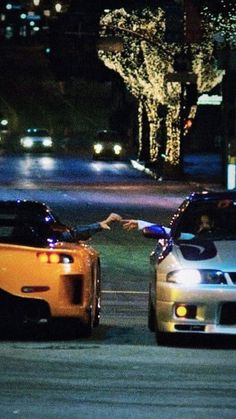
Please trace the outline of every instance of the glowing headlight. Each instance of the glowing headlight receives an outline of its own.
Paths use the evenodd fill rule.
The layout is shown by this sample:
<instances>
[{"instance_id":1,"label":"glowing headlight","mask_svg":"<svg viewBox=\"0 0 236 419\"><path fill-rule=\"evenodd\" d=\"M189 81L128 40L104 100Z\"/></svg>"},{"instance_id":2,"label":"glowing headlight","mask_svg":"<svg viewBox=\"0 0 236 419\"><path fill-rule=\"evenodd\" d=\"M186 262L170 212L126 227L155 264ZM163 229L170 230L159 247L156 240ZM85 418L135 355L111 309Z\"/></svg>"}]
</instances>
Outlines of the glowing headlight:
<instances>
[{"instance_id":1,"label":"glowing headlight","mask_svg":"<svg viewBox=\"0 0 236 419\"><path fill-rule=\"evenodd\" d=\"M94 145L94 150L96 154L100 154L101 153L103 149L103 145L99 143L98 143Z\"/></svg>"},{"instance_id":2,"label":"glowing headlight","mask_svg":"<svg viewBox=\"0 0 236 419\"><path fill-rule=\"evenodd\" d=\"M114 145L113 149L115 154L118 155L121 153L122 148L119 144L115 144L117 145Z\"/></svg>"},{"instance_id":3,"label":"glowing headlight","mask_svg":"<svg viewBox=\"0 0 236 419\"><path fill-rule=\"evenodd\" d=\"M27 148L31 148L33 145L33 140L29 137L24 137L21 139L21 143L23 147Z\"/></svg>"},{"instance_id":4,"label":"glowing headlight","mask_svg":"<svg viewBox=\"0 0 236 419\"><path fill-rule=\"evenodd\" d=\"M188 286L200 284L226 284L226 282L224 274L222 271L210 270L202 270L188 269L184 269L186 270L181 270L172 272L167 275L167 281Z\"/></svg>"},{"instance_id":5,"label":"glowing headlight","mask_svg":"<svg viewBox=\"0 0 236 419\"><path fill-rule=\"evenodd\" d=\"M46 147L52 147L52 140L49 136L47 139L46 137L43 141L43 146Z\"/></svg>"}]
</instances>

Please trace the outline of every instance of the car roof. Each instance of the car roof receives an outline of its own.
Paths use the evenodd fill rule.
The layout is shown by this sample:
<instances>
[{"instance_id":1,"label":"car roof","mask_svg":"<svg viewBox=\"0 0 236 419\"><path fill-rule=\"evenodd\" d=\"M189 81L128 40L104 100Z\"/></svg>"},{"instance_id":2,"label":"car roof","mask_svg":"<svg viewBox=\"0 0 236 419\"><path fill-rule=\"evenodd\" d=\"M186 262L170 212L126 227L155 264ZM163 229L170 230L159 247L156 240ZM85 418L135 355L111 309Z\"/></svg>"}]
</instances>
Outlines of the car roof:
<instances>
[{"instance_id":1,"label":"car roof","mask_svg":"<svg viewBox=\"0 0 236 419\"><path fill-rule=\"evenodd\" d=\"M118 132L119 131L108 129L104 129L102 130L97 130L96 133L99 134L116 134L117 136Z\"/></svg>"},{"instance_id":2,"label":"car roof","mask_svg":"<svg viewBox=\"0 0 236 419\"><path fill-rule=\"evenodd\" d=\"M236 200L236 191L203 191L201 192L194 192L190 194L186 199L192 202L197 201L205 202L203 201L216 200Z\"/></svg>"},{"instance_id":3,"label":"car roof","mask_svg":"<svg viewBox=\"0 0 236 419\"><path fill-rule=\"evenodd\" d=\"M24 133L31 135L49 135L49 130L46 128L28 128L26 129L25 129Z\"/></svg>"},{"instance_id":4,"label":"car roof","mask_svg":"<svg viewBox=\"0 0 236 419\"><path fill-rule=\"evenodd\" d=\"M24 130L28 132L35 131L35 132L38 131L48 131L48 129L44 127L29 127Z\"/></svg>"},{"instance_id":5,"label":"car roof","mask_svg":"<svg viewBox=\"0 0 236 419\"><path fill-rule=\"evenodd\" d=\"M18 200L1 200L0 203L0 207L3 208L10 208L19 209L19 210L24 208L25 209L33 209L31 210L37 209L41 209L48 210L49 208L46 204L38 201L26 200L16 199Z\"/></svg>"},{"instance_id":6,"label":"car roof","mask_svg":"<svg viewBox=\"0 0 236 419\"><path fill-rule=\"evenodd\" d=\"M0 201L0 219L3 214L8 215L13 214L18 217L24 219L41 219L41 221L52 222L57 220L52 213L49 207L44 203L36 201L28 200L22 200L12 200Z\"/></svg>"}]
</instances>

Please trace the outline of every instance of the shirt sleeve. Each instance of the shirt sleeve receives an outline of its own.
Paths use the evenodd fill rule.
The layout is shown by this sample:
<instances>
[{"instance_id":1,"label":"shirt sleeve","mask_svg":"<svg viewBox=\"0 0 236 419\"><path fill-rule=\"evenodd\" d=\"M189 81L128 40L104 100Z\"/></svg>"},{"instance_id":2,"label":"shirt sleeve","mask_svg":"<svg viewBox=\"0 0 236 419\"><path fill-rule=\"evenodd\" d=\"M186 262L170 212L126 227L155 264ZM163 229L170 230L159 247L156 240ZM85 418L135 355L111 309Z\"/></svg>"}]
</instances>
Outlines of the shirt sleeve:
<instances>
[{"instance_id":1,"label":"shirt sleeve","mask_svg":"<svg viewBox=\"0 0 236 419\"><path fill-rule=\"evenodd\" d=\"M143 228L148 227L152 225L154 225L154 223L152 223L142 220L137 220L138 224L138 230L142 230Z\"/></svg>"},{"instance_id":2,"label":"shirt sleeve","mask_svg":"<svg viewBox=\"0 0 236 419\"><path fill-rule=\"evenodd\" d=\"M145 228L145 227L149 227L157 224L153 223L152 223L142 220L137 220L138 224L138 230L141 230ZM163 226L162 226L165 230L167 234L169 234L171 230L170 228Z\"/></svg>"},{"instance_id":3,"label":"shirt sleeve","mask_svg":"<svg viewBox=\"0 0 236 419\"><path fill-rule=\"evenodd\" d=\"M100 224L101 223L92 223L94 224L82 225L78 225L72 229L72 233L75 240L87 240L93 235L103 230Z\"/></svg>"}]
</instances>

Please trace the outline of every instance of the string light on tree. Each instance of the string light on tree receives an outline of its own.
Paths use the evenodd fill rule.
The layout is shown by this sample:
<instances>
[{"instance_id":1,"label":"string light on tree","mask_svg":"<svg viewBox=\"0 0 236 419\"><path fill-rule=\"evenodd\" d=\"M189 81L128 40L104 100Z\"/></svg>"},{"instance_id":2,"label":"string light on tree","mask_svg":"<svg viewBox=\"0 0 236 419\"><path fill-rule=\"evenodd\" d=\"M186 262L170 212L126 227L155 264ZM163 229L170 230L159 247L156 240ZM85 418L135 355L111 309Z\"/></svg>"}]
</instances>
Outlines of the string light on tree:
<instances>
[{"instance_id":1,"label":"string light on tree","mask_svg":"<svg viewBox=\"0 0 236 419\"><path fill-rule=\"evenodd\" d=\"M138 117L139 127L139 155L141 154L143 143L143 118L145 109L149 125L150 161L155 161L159 156L159 145L161 141L161 122L165 121L167 134L166 143L165 160L172 166L180 165L181 115L181 94L185 100L186 93L183 89L182 82L174 77L167 77L167 75L175 75L176 56L182 55L190 57L190 68L196 79L196 88L198 94L209 91L222 81L224 71L217 69L216 60L214 56L214 37L215 29L211 19L203 14L202 28L203 34L201 43L179 44L174 42L170 43L165 41L166 26L165 13L160 7L153 10L147 8L141 11L128 13L123 8L108 12L101 19L101 37L112 37L121 38L123 45L122 50L114 51L99 50L98 55L107 67L119 73L127 87L139 102L139 113ZM190 107L188 117L194 119L196 112L196 107ZM165 106L167 110L167 115L162 116L158 109Z\"/></svg>"}]
</instances>

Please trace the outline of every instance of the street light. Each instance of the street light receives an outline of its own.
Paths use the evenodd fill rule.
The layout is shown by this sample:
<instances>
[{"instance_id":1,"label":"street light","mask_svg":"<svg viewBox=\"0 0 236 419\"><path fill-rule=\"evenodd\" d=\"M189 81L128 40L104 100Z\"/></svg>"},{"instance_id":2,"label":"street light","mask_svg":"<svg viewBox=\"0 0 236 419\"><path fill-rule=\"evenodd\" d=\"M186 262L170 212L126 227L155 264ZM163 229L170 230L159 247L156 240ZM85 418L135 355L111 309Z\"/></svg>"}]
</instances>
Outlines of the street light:
<instances>
[{"instance_id":1,"label":"street light","mask_svg":"<svg viewBox=\"0 0 236 419\"><path fill-rule=\"evenodd\" d=\"M62 4L60 3L56 3L55 5L55 9L57 13L60 13L62 9Z\"/></svg>"},{"instance_id":2,"label":"street light","mask_svg":"<svg viewBox=\"0 0 236 419\"><path fill-rule=\"evenodd\" d=\"M2 119L1 122L0 121L2 127L6 127L8 124L8 120L6 119Z\"/></svg>"}]
</instances>

